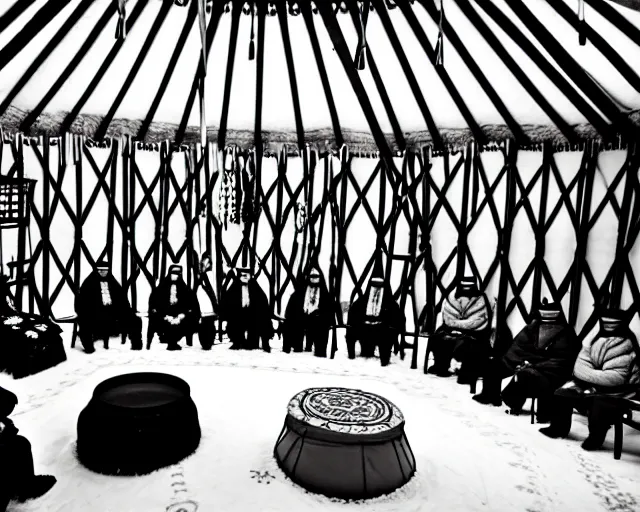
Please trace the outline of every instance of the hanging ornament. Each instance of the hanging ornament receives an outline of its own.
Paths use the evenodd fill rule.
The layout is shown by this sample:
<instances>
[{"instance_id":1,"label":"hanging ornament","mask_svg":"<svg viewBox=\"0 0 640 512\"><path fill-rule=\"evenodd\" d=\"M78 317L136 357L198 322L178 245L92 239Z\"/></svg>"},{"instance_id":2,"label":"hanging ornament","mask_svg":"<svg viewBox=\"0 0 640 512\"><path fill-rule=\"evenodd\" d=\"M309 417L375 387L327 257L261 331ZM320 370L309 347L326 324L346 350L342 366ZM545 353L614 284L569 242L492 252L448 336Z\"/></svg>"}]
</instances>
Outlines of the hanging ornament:
<instances>
[{"instance_id":1,"label":"hanging ornament","mask_svg":"<svg viewBox=\"0 0 640 512\"><path fill-rule=\"evenodd\" d=\"M126 0L115 0L117 8L118 16L115 39L124 40L126 37Z\"/></svg>"},{"instance_id":2,"label":"hanging ornament","mask_svg":"<svg viewBox=\"0 0 640 512\"><path fill-rule=\"evenodd\" d=\"M250 35L249 56L249 60L255 60L255 45L254 41L255 35L254 29L255 13L255 6L252 2L251 7L251 28Z\"/></svg>"},{"instance_id":3,"label":"hanging ornament","mask_svg":"<svg viewBox=\"0 0 640 512\"><path fill-rule=\"evenodd\" d=\"M360 21L358 32L358 45L356 50L355 65L358 70L364 70L365 68L367 44L366 37L366 28L370 6L370 0L364 0L359 6L359 23Z\"/></svg>"},{"instance_id":4,"label":"hanging ornament","mask_svg":"<svg viewBox=\"0 0 640 512\"><path fill-rule=\"evenodd\" d=\"M585 46L587 38L586 31L586 24L584 10L584 0L578 0L578 11L579 25L578 29L579 37L579 46Z\"/></svg>"},{"instance_id":5,"label":"hanging ornament","mask_svg":"<svg viewBox=\"0 0 640 512\"><path fill-rule=\"evenodd\" d=\"M443 66L443 61L444 57L443 53L444 35L443 24L444 26L444 0L440 0L440 7L439 28L438 37L436 46L435 51L435 66Z\"/></svg>"}]
</instances>

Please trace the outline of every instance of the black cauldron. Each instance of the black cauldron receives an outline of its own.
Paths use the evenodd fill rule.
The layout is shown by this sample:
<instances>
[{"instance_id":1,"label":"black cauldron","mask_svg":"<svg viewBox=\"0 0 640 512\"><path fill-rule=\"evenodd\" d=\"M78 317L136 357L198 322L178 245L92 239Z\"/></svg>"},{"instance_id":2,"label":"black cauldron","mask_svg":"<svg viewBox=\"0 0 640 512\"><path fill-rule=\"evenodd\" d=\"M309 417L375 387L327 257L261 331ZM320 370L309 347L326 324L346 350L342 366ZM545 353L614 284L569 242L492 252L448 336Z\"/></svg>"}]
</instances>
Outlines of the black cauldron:
<instances>
[{"instance_id":1,"label":"black cauldron","mask_svg":"<svg viewBox=\"0 0 640 512\"><path fill-rule=\"evenodd\" d=\"M176 463L193 453L199 445L201 434L197 409L190 395L190 387L184 380L169 374L145 372L120 375L106 380L97 386L89 403L79 416L77 427L77 444L76 449L78 460L87 468L102 474L119 475L145 474Z\"/></svg>"}]
</instances>

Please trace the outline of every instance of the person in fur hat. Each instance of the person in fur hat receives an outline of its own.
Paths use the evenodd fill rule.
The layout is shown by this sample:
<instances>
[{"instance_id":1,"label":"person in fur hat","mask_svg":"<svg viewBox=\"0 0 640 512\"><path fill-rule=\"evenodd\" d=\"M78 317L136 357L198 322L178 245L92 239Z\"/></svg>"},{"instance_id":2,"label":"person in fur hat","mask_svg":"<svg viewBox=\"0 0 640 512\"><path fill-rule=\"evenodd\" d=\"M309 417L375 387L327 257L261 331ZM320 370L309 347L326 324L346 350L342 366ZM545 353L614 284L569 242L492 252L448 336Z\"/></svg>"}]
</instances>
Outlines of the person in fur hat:
<instances>
[{"instance_id":1,"label":"person in fur hat","mask_svg":"<svg viewBox=\"0 0 640 512\"><path fill-rule=\"evenodd\" d=\"M629 398L635 395L640 385L640 350L637 339L628 327L628 319L622 310L605 310L600 317L600 329L596 336L584 344L575 362L572 379L555 392L551 410L551 424L547 427L540 429L540 432L551 438L567 437L571 429L573 406L581 406L589 411L589 435L582 444L582 448L589 450L600 449L610 427L621 413L613 407L607 407L607 401L594 402L596 396L613 396Z\"/></svg>"},{"instance_id":2,"label":"person in fur hat","mask_svg":"<svg viewBox=\"0 0 640 512\"><path fill-rule=\"evenodd\" d=\"M129 336L133 350L142 350L142 320L135 313L129 302L126 292L110 272L107 262L99 261L91 273L82 284L75 300L75 310L78 318L79 336L85 352L91 353L95 352L94 344L96 340L103 340L104 348L108 349L109 337L125 334Z\"/></svg>"},{"instance_id":3,"label":"person in fur hat","mask_svg":"<svg viewBox=\"0 0 640 512\"><path fill-rule=\"evenodd\" d=\"M282 332L283 338L283 351L288 354L293 348L293 352L302 352L304 339L306 338L305 350L309 352L314 348L316 357L326 357L329 334L330 329L334 323L334 304L320 271L317 267L313 266L300 287L292 293L285 311L285 321Z\"/></svg>"},{"instance_id":4,"label":"person in fur hat","mask_svg":"<svg viewBox=\"0 0 640 512\"><path fill-rule=\"evenodd\" d=\"M354 360L356 342L360 343L362 357L373 357L377 346L378 347L381 366L387 366L390 361L391 352L405 326L405 318L400 308L394 299L391 288L382 277L371 277L365 294L357 299L349 308L346 340L349 358Z\"/></svg>"},{"instance_id":5,"label":"person in fur hat","mask_svg":"<svg viewBox=\"0 0 640 512\"><path fill-rule=\"evenodd\" d=\"M20 311L16 308L10 291L9 276L2 274L0 266L0 371L5 371L18 379L41 372L64 362L67 358L61 335L62 330L59 326L43 316Z\"/></svg>"},{"instance_id":6,"label":"person in fur hat","mask_svg":"<svg viewBox=\"0 0 640 512\"><path fill-rule=\"evenodd\" d=\"M444 299L442 310L443 323L433 335L429 341L429 345L434 358L434 363L426 372L442 377L447 377L451 375L449 369L452 357L463 364L457 382L466 383L476 379L479 371L477 362L485 358L490 348L489 339L491 332L491 310L486 295L480 293L474 277L465 277L459 280L455 293ZM425 369L429 362L425 361Z\"/></svg>"},{"instance_id":7,"label":"person in fur hat","mask_svg":"<svg viewBox=\"0 0 640 512\"><path fill-rule=\"evenodd\" d=\"M47 493L56 483L56 478L50 475L35 475L31 446L30 442L24 437L18 434L18 430L9 418L18 402L16 395L0 386L0 462L0 510L4 511L12 499L22 502L40 497Z\"/></svg>"},{"instance_id":8,"label":"person in fur hat","mask_svg":"<svg viewBox=\"0 0 640 512\"><path fill-rule=\"evenodd\" d=\"M172 264L167 275L152 292L149 301L149 329L147 341L147 350L150 347L154 333L158 333L161 343L167 343L167 350L182 350L179 342L182 338L191 336L198 330L201 313L195 292L188 287L182 278L182 266Z\"/></svg>"},{"instance_id":9,"label":"person in fur hat","mask_svg":"<svg viewBox=\"0 0 640 512\"><path fill-rule=\"evenodd\" d=\"M549 413L549 407L554 391L570 379L573 366L580 348L580 343L573 329L567 322L559 304L549 303L545 299L534 319L520 331L503 357L490 360L483 372L483 391L472 398L480 403L498 406L504 402L511 410L510 414L518 414L529 396L538 398L538 420L546 423ZM502 379L513 377L501 393Z\"/></svg>"},{"instance_id":10,"label":"person in fur hat","mask_svg":"<svg viewBox=\"0 0 640 512\"><path fill-rule=\"evenodd\" d=\"M227 322L226 331L230 341L232 350L246 349L251 350L258 349L262 339L262 347L265 352L270 352L270 340L275 335L271 318L271 312L267 297L258 284L252 277L250 269L246 268L237 268L237 277L226 292L222 294L220 305L221 311L221 318Z\"/></svg>"}]
</instances>

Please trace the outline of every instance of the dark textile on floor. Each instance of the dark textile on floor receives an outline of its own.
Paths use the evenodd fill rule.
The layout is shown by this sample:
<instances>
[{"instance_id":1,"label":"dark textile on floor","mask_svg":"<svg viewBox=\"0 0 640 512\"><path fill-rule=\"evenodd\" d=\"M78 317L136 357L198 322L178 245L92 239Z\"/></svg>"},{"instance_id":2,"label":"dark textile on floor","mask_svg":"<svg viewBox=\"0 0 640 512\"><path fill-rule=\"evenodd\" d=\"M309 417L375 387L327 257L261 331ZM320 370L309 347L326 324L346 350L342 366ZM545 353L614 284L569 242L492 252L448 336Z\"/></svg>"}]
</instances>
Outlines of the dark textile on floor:
<instances>
[{"instance_id":1,"label":"dark textile on floor","mask_svg":"<svg viewBox=\"0 0 640 512\"><path fill-rule=\"evenodd\" d=\"M10 295L6 276L0 276L0 371L5 371L17 379L38 373L57 365L67 359L60 333L62 332L59 326L43 316L21 312L16 309Z\"/></svg>"}]
</instances>

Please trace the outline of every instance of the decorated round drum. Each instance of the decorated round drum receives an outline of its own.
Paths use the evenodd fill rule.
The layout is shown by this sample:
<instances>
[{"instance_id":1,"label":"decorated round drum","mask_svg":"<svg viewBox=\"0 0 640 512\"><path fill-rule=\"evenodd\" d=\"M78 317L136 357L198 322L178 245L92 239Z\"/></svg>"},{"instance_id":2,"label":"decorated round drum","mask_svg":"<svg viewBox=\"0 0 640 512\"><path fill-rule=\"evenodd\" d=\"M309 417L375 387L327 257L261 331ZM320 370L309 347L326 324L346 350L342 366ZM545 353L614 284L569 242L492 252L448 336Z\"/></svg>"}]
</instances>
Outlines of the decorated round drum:
<instances>
[{"instance_id":1,"label":"decorated round drum","mask_svg":"<svg viewBox=\"0 0 640 512\"><path fill-rule=\"evenodd\" d=\"M335 432L358 434L377 434L393 429L404 422L404 418L400 410L390 401L378 395L357 389L339 388L311 388L303 391L294 396L289 403L288 412L292 417L306 424Z\"/></svg>"},{"instance_id":2,"label":"decorated round drum","mask_svg":"<svg viewBox=\"0 0 640 512\"><path fill-rule=\"evenodd\" d=\"M274 449L274 455L279 466L291 480L310 491L320 493L330 497L348 499L366 499L391 492L405 484L415 473L415 461L404 431L405 420L398 407L384 397L363 390L331 387L306 389L297 394L290 400L283 428Z\"/></svg>"}]
</instances>

